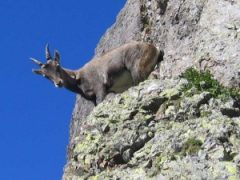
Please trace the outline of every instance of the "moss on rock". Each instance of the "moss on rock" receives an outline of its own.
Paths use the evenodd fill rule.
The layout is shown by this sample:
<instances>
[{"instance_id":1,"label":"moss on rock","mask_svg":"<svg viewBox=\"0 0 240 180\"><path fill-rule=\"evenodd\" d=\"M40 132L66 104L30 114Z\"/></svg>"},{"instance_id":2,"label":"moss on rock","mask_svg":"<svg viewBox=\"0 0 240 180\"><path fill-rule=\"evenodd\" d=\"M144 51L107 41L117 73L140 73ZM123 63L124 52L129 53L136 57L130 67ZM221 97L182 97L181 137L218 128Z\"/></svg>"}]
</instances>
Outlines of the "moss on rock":
<instances>
[{"instance_id":1,"label":"moss on rock","mask_svg":"<svg viewBox=\"0 0 240 180\"><path fill-rule=\"evenodd\" d=\"M195 138L191 138L189 139L183 144L180 154L184 156L189 155L196 155L199 151L200 150L203 143L201 140Z\"/></svg>"}]
</instances>

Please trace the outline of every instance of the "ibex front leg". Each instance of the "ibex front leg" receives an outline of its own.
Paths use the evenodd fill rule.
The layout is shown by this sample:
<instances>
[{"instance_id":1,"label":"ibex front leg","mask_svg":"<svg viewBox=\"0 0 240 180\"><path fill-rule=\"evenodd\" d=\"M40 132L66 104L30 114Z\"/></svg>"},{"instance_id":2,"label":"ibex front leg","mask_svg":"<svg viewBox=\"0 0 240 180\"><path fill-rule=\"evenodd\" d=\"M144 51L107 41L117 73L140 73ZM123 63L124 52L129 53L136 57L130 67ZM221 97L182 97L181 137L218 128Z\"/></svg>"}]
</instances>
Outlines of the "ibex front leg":
<instances>
[{"instance_id":1,"label":"ibex front leg","mask_svg":"<svg viewBox=\"0 0 240 180\"><path fill-rule=\"evenodd\" d=\"M100 85L96 93L96 105L102 102L107 94L106 86L105 85L101 85L101 87Z\"/></svg>"}]
</instances>

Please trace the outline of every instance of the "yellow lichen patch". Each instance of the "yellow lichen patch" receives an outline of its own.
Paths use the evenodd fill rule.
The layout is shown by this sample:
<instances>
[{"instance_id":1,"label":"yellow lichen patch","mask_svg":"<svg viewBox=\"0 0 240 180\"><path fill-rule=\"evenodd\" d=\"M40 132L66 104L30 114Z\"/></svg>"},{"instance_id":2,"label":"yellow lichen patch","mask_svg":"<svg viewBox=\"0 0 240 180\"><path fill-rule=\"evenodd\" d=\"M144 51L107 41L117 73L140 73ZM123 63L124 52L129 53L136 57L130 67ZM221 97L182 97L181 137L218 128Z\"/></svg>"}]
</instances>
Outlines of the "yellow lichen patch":
<instances>
[{"instance_id":1,"label":"yellow lichen patch","mask_svg":"<svg viewBox=\"0 0 240 180\"><path fill-rule=\"evenodd\" d=\"M89 148L89 143L83 142L82 143L78 143L74 149L74 153L78 153L83 152Z\"/></svg>"},{"instance_id":2,"label":"yellow lichen patch","mask_svg":"<svg viewBox=\"0 0 240 180\"><path fill-rule=\"evenodd\" d=\"M211 128L211 124L208 119L204 118L205 119L201 119L203 120L199 122L201 122L201 126L206 129L210 129Z\"/></svg>"},{"instance_id":3,"label":"yellow lichen patch","mask_svg":"<svg viewBox=\"0 0 240 180\"><path fill-rule=\"evenodd\" d=\"M240 177L239 177L237 168L236 164L230 162L226 162L225 165L225 166L227 170L230 174L231 176L230 175L229 180L238 180Z\"/></svg>"},{"instance_id":4,"label":"yellow lichen patch","mask_svg":"<svg viewBox=\"0 0 240 180\"><path fill-rule=\"evenodd\" d=\"M82 153L82 152L84 153L89 152L89 153L94 150L96 149L96 143L98 143L100 138L100 135L95 135L95 136L89 133L85 135L85 139L79 143L78 143L74 149L74 153Z\"/></svg>"},{"instance_id":5,"label":"yellow lichen patch","mask_svg":"<svg viewBox=\"0 0 240 180\"><path fill-rule=\"evenodd\" d=\"M91 158L92 160L91 156L87 155L86 155L84 159L84 164L86 165L90 165L91 163Z\"/></svg>"},{"instance_id":6,"label":"yellow lichen patch","mask_svg":"<svg viewBox=\"0 0 240 180\"><path fill-rule=\"evenodd\" d=\"M174 115L176 111L175 106L168 106L168 107L165 112L165 116L166 114L167 116L170 115Z\"/></svg>"},{"instance_id":7,"label":"yellow lichen patch","mask_svg":"<svg viewBox=\"0 0 240 180\"><path fill-rule=\"evenodd\" d=\"M165 156L160 155L160 156L156 158L156 164L160 169L163 164L164 163L169 159L167 158L169 157Z\"/></svg>"},{"instance_id":8,"label":"yellow lichen patch","mask_svg":"<svg viewBox=\"0 0 240 180\"><path fill-rule=\"evenodd\" d=\"M161 93L160 92L160 96L162 96L172 100L176 99L180 97L181 93L178 89L174 88L165 90Z\"/></svg>"},{"instance_id":9,"label":"yellow lichen patch","mask_svg":"<svg viewBox=\"0 0 240 180\"><path fill-rule=\"evenodd\" d=\"M231 136L230 137L229 139L232 144L237 147L240 146L240 140L235 134Z\"/></svg>"},{"instance_id":10,"label":"yellow lichen patch","mask_svg":"<svg viewBox=\"0 0 240 180\"><path fill-rule=\"evenodd\" d=\"M137 168L136 170L135 168L135 173L139 175L141 174L145 174L145 172L143 168Z\"/></svg>"}]
</instances>

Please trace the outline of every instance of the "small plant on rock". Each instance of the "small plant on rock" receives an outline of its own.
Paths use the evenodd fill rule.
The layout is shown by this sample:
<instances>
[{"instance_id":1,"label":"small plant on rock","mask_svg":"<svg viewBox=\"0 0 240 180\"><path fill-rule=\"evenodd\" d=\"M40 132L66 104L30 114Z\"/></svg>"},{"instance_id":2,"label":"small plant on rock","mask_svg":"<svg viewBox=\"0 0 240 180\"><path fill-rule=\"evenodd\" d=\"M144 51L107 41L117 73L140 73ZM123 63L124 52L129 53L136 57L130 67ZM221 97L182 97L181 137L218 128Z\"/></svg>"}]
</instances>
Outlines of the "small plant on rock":
<instances>
[{"instance_id":1,"label":"small plant on rock","mask_svg":"<svg viewBox=\"0 0 240 180\"><path fill-rule=\"evenodd\" d=\"M188 155L192 155L197 154L199 150L200 150L203 143L201 143L203 142L199 140L194 138L191 138L187 140L183 145L181 150L180 155L184 156Z\"/></svg>"},{"instance_id":2,"label":"small plant on rock","mask_svg":"<svg viewBox=\"0 0 240 180\"><path fill-rule=\"evenodd\" d=\"M188 68L184 73L182 73L180 77L188 80L188 82L187 84L183 86L182 90L186 93L191 89L194 88L196 88L198 92L207 91L211 93L213 97L217 98L221 98L224 99L230 97L236 98L240 98L240 92L239 88L229 88L225 87L218 82L213 76L210 72L209 70L205 71L199 71L191 67L192 68Z\"/></svg>"}]
</instances>

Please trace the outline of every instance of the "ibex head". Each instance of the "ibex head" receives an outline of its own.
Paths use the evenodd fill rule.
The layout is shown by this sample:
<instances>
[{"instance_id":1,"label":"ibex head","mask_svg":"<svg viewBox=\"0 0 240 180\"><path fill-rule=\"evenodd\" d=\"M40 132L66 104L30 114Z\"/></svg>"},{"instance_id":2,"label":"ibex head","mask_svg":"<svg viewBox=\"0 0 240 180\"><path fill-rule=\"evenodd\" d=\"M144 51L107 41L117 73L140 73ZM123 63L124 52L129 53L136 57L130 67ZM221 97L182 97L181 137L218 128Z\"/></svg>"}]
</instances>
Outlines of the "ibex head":
<instances>
[{"instance_id":1,"label":"ibex head","mask_svg":"<svg viewBox=\"0 0 240 180\"><path fill-rule=\"evenodd\" d=\"M62 76L61 78L61 73L62 69L60 65L60 55L58 51L56 50L55 49L55 54L53 59L50 53L48 44L47 43L45 50L45 52L47 63L45 64L40 61L33 58L30 58L33 62L40 66L40 69L33 69L33 72L37 74L41 75L46 78L50 80L54 83L56 87L62 87L64 82L63 81Z\"/></svg>"}]
</instances>

